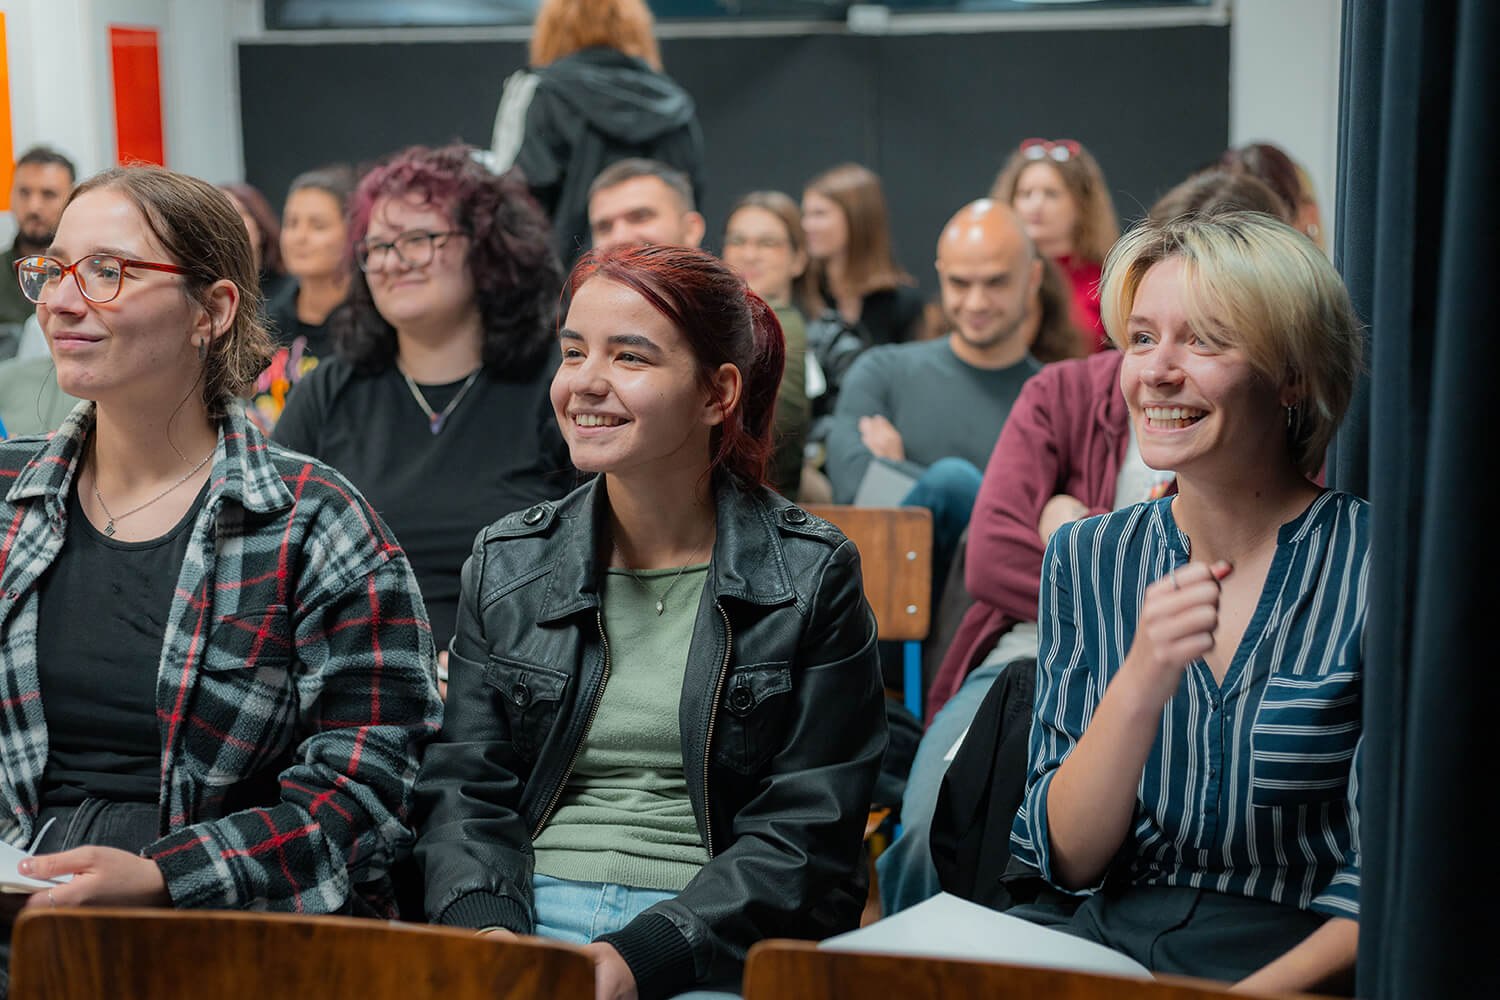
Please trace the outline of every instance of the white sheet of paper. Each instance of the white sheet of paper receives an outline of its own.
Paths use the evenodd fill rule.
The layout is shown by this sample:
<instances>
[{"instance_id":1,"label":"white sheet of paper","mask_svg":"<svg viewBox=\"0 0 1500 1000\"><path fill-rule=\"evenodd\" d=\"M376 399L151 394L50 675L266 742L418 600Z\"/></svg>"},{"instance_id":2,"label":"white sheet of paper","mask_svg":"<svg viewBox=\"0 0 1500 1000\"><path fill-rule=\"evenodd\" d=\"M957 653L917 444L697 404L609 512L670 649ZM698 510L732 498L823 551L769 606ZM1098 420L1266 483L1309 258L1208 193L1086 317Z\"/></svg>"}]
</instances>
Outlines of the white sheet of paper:
<instances>
[{"instance_id":1,"label":"white sheet of paper","mask_svg":"<svg viewBox=\"0 0 1500 1000\"><path fill-rule=\"evenodd\" d=\"M853 505L859 507L898 507L918 480L903 470L877 459L871 459L856 491Z\"/></svg>"},{"instance_id":2,"label":"white sheet of paper","mask_svg":"<svg viewBox=\"0 0 1500 1000\"><path fill-rule=\"evenodd\" d=\"M1149 970L1131 958L1102 945L998 912L944 892L915 906L870 925L826 940L820 947L847 952L896 954L983 961L1054 968L1142 979L1153 979Z\"/></svg>"},{"instance_id":3,"label":"white sheet of paper","mask_svg":"<svg viewBox=\"0 0 1500 1000\"><path fill-rule=\"evenodd\" d=\"M30 856L26 851L7 842L0 841L0 891L12 893L29 893L59 885L71 880L72 875L63 875L52 881L36 879L20 874L17 867L19 862ZM34 838L37 843L54 820L48 820Z\"/></svg>"}]
</instances>

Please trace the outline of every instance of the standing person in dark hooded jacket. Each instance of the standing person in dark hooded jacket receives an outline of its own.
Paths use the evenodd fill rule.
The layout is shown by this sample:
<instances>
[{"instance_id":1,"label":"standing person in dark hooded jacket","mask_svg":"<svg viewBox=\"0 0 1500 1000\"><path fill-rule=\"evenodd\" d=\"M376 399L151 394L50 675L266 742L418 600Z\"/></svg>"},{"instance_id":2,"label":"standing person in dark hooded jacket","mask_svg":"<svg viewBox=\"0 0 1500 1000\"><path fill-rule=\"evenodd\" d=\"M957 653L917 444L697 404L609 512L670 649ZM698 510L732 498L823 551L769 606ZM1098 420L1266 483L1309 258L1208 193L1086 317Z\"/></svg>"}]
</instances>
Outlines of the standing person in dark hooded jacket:
<instances>
[{"instance_id":1,"label":"standing person in dark hooded jacket","mask_svg":"<svg viewBox=\"0 0 1500 1000\"><path fill-rule=\"evenodd\" d=\"M544 0L538 11L529 53L530 66L507 78L497 113L492 145L496 171L519 165L536 197L553 222L560 260L567 266L590 247L587 210L589 184L603 168L620 159L640 157L661 161L687 174L697 198L702 199L703 142L693 100L676 82L664 75L650 12L643 0Z\"/></svg>"}]
</instances>

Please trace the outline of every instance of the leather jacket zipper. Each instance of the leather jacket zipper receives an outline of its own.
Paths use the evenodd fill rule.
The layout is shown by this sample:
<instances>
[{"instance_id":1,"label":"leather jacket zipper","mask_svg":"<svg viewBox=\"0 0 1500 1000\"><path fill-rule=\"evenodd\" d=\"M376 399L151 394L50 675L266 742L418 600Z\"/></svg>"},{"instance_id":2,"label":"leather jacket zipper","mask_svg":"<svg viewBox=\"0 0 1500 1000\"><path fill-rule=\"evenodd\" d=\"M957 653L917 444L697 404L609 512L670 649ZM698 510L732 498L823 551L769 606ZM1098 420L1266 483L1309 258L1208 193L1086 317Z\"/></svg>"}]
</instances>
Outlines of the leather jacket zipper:
<instances>
[{"instance_id":1,"label":"leather jacket zipper","mask_svg":"<svg viewBox=\"0 0 1500 1000\"><path fill-rule=\"evenodd\" d=\"M727 613L717 601L715 605L722 618L725 630L725 646L723 659L713 695L711 713L705 741L704 756L704 813L706 837L706 850L708 859L712 860L715 855L712 836L711 813L711 800L708 784L709 778L711 745L724 684L730 662L732 646L732 631Z\"/></svg>"},{"instance_id":2,"label":"leather jacket zipper","mask_svg":"<svg viewBox=\"0 0 1500 1000\"><path fill-rule=\"evenodd\" d=\"M597 713L611 670L611 659L609 643L602 621L602 610L596 610L597 625L604 652L604 668L603 675L591 705L589 715L584 729L573 751L568 766L553 793L544 813L531 835L531 840L535 840L554 812L573 772Z\"/></svg>"}]
</instances>

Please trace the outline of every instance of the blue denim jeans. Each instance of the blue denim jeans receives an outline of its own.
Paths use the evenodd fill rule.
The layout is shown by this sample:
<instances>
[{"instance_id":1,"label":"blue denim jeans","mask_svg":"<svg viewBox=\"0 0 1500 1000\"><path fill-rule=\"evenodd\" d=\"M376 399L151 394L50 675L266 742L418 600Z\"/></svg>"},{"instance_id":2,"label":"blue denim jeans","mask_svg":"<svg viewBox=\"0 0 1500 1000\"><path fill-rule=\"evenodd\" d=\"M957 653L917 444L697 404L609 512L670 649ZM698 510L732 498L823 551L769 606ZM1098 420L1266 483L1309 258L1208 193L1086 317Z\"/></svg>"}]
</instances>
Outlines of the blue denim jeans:
<instances>
[{"instance_id":1,"label":"blue denim jeans","mask_svg":"<svg viewBox=\"0 0 1500 1000\"><path fill-rule=\"evenodd\" d=\"M674 897L675 893L613 884L564 880L538 874L533 877L535 935L578 945L588 944L602 935L619 930L651 906ZM738 1000L738 994L730 992L695 990L677 995L677 1000Z\"/></svg>"},{"instance_id":2,"label":"blue denim jeans","mask_svg":"<svg viewBox=\"0 0 1500 1000\"><path fill-rule=\"evenodd\" d=\"M961 740L994 682L1009 662L1021 656L1036 656L1037 633L1035 623L1021 623L1000 637L994 650L969 675L952 698L946 702L920 740L901 802L901 832L876 861L883 916L890 916L937 894L941 888L931 856L929 835L941 784L949 764L948 754Z\"/></svg>"}]
</instances>

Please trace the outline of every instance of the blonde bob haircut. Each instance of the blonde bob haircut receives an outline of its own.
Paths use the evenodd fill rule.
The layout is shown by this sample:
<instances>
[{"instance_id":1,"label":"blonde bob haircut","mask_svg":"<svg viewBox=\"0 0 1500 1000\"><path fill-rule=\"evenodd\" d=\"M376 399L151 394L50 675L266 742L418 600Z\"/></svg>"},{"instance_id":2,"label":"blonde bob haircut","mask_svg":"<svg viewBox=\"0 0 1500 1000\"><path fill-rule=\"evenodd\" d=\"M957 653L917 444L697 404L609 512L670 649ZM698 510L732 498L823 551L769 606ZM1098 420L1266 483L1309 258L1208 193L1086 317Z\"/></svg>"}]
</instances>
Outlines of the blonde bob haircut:
<instances>
[{"instance_id":1,"label":"blonde bob haircut","mask_svg":"<svg viewBox=\"0 0 1500 1000\"><path fill-rule=\"evenodd\" d=\"M543 0L538 10L529 47L529 62L534 67L543 66L587 48L602 47L614 49L639 59L658 72L663 70L658 44L654 36L654 20L645 0Z\"/></svg>"},{"instance_id":2,"label":"blonde bob haircut","mask_svg":"<svg viewBox=\"0 0 1500 1000\"><path fill-rule=\"evenodd\" d=\"M1350 401L1362 359L1362 329L1344 285L1328 259L1309 238L1282 221L1259 212L1232 212L1218 215L1184 217L1160 223L1145 222L1118 240L1106 259L1101 282L1101 315L1109 336L1122 351L1128 349L1127 321L1144 275L1156 264L1173 256L1183 259L1181 294L1187 322L1199 336L1242 350L1255 372L1296 399L1287 418L1288 445L1294 462L1305 475L1315 476Z\"/></svg>"}]
</instances>

